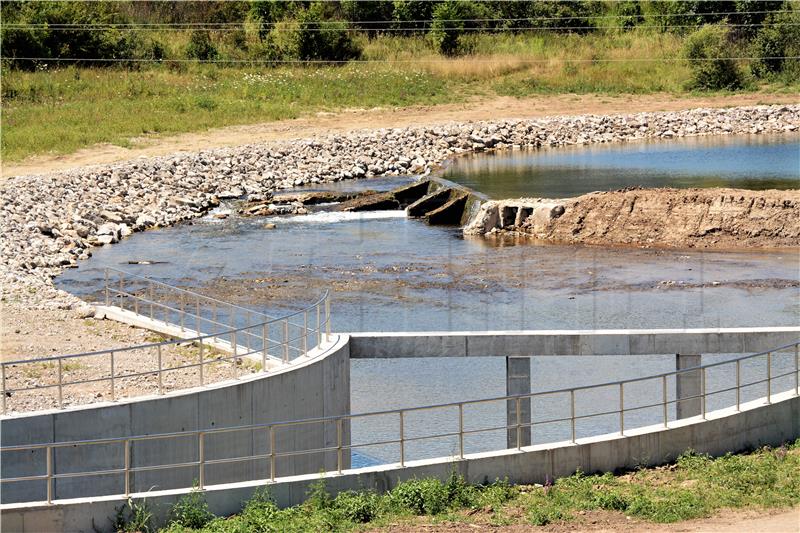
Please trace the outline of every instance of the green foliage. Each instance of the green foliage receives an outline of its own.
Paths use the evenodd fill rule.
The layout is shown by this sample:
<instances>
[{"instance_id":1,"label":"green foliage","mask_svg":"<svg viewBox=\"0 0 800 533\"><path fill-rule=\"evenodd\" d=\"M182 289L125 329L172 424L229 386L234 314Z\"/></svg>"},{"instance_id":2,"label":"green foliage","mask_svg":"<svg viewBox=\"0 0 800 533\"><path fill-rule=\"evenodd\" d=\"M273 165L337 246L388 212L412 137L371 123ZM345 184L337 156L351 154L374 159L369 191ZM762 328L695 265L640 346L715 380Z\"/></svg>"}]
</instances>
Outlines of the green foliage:
<instances>
[{"instance_id":1,"label":"green foliage","mask_svg":"<svg viewBox=\"0 0 800 533\"><path fill-rule=\"evenodd\" d=\"M398 510L410 512L417 515L435 515L444 511L447 505L447 491L445 487L438 479L414 479L401 483L390 492L390 500L393 507Z\"/></svg>"},{"instance_id":2,"label":"green foliage","mask_svg":"<svg viewBox=\"0 0 800 533\"><path fill-rule=\"evenodd\" d=\"M641 2L634 0L626 0L614 4L614 15L616 19L615 25L620 25L624 30L629 30L644 22L644 14Z\"/></svg>"},{"instance_id":3,"label":"green foliage","mask_svg":"<svg viewBox=\"0 0 800 533\"><path fill-rule=\"evenodd\" d=\"M341 0L340 4L343 15L345 19L354 23L353 26L361 29L365 31L369 37L373 37L383 29L389 28L393 18L394 3L390 0Z\"/></svg>"},{"instance_id":4,"label":"green foliage","mask_svg":"<svg viewBox=\"0 0 800 533\"><path fill-rule=\"evenodd\" d=\"M480 27L483 23L474 20L488 18L486 6L465 0L447 0L435 7L432 15L433 19L429 34L439 52L444 55L451 56L467 53L469 50L463 37L467 29Z\"/></svg>"},{"instance_id":5,"label":"green foliage","mask_svg":"<svg viewBox=\"0 0 800 533\"><path fill-rule=\"evenodd\" d=\"M684 46L684 56L689 60L692 71L692 87L698 89L713 90L726 89L731 90L741 88L743 84L743 75L738 66L735 59L735 50L731 42L729 29L726 25L718 24L716 25L707 25L688 36Z\"/></svg>"},{"instance_id":6,"label":"green foliage","mask_svg":"<svg viewBox=\"0 0 800 533\"><path fill-rule=\"evenodd\" d=\"M212 60L217 58L218 54L217 49L211 39L210 32L203 30L196 30L191 33L189 43L186 50L186 56L191 59L206 60Z\"/></svg>"},{"instance_id":7,"label":"green foliage","mask_svg":"<svg viewBox=\"0 0 800 533\"><path fill-rule=\"evenodd\" d=\"M347 31L347 22L330 19L325 16L326 5L321 2L315 2L307 9L299 13L296 19L296 27L291 37L297 60L346 61L360 57L361 49L353 38L352 32Z\"/></svg>"},{"instance_id":8,"label":"green foliage","mask_svg":"<svg viewBox=\"0 0 800 533\"><path fill-rule=\"evenodd\" d=\"M433 14L433 10L436 5L434 2L423 0L394 0L393 5L393 13L392 17L395 22L395 27L411 29L420 29L425 28L426 24L424 21L430 20Z\"/></svg>"},{"instance_id":9,"label":"green foliage","mask_svg":"<svg viewBox=\"0 0 800 533\"><path fill-rule=\"evenodd\" d=\"M180 498L170 511L170 524L187 528L198 529L202 528L212 520L214 516L209 510L208 505L201 490L194 489L188 494Z\"/></svg>"},{"instance_id":10,"label":"green foliage","mask_svg":"<svg viewBox=\"0 0 800 533\"><path fill-rule=\"evenodd\" d=\"M111 520L114 531L118 533L149 533L151 530L153 516L145 501L138 503L131 498L128 498L126 505L116 509L115 517Z\"/></svg>"},{"instance_id":11,"label":"green foliage","mask_svg":"<svg viewBox=\"0 0 800 533\"><path fill-rule=\"evenodd\" d=\"M367 523L376 519L381 512L382 504L382 500L380 496L373 492L369 491L345 491L338 494L333 502L333 506L347 521L355 523Z\"/></svg>"},{"instance_id":12,"label":"green foliage","mask_svg":"<svg viewBox=\"0 0 800 533\"><path fill-rule=\"evenodd\" d=\"M800 55L800 9L792 12L771 16L755 36L751 43L749 51L752 56L756 58L752 64L752 71L758 78L768 78L783 73L789 78L800 79L800 59L783 59L787 57L794 58Z\"/></svg>"}]
</instances>

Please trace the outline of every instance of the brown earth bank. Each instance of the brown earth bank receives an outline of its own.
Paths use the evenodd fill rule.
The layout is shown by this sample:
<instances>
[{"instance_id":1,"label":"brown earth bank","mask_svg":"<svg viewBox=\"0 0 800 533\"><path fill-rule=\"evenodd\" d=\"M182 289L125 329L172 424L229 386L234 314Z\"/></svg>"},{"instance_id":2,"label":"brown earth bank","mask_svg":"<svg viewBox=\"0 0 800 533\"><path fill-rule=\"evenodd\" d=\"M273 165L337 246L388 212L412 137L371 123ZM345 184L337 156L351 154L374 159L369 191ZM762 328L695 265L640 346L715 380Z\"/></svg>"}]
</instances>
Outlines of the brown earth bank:
<instances>
[{"instance_id":1,"label":"brown earth bank","mask_svg":"<svg viewBox=\"0 0 800 533\"><path fill-rule=\"evenodd\" d=\"M130 148L107 144L95 145L67 155L42 155L9 164L0 164L0 177L56 172L83 166L105 164L145 157L161 156L181 152L195 152L208 149L347 132L363 129L387 128L441 124L450 121L479 121L581 114L604 114L664 111L676 111L700 107L713 108L767 104L797 104L800 100L800 95L756 92L747 94L691 95L684 96L664 93L641 95L619 95L573 94L539 95L523 98L507 97L475 98L463 103L395 108L351 109L334 112L322 112L303 118L248 125L234 126L172 136L151 136L132 139Z\"/></svg>"},{"instance_id":2,"label":"brown earth bank","mask_svg":"<svg viewBox=\"0 0 800 533\"><path fill-rule=\"evenodd\" d=\"M573 198L559 199L526 198L486 202L478 215L464 230L464 234L491 235L518 232L539 240L571 244L629 245L642 247L697 248L715 249L800 247L800 190L777 190L757 191L721 188L703 189L636 189L596 192Z\"/></svg>"}]
</instances>

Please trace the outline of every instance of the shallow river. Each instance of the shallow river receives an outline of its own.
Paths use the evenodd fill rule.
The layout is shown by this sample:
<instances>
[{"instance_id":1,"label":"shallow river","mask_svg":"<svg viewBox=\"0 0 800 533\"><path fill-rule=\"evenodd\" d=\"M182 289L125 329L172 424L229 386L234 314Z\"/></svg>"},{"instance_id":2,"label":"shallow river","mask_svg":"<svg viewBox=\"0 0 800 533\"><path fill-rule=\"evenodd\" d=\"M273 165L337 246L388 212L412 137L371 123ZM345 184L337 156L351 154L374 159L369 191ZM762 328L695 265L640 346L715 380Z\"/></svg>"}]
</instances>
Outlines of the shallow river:
<instances>
[{"instance_id":1,"label":"shallow river","mask_svg":"<svg viewBox=\"0 0 800 533\"><path fill-rule=\"evenodd\" d=\"M264 230L266 220L231 217L223 221L208 217L190 224L136 234L121 243L96 250L92 259L58 278L60 287L93 299L102 283L102 267L113 266L273 313L295 309L316 299L326 289L333 290L333 329L340 331L357 331L790 326L800 324L800 258L797 251L747 252L667 251L491 242L480 238L464 239L457 229L428 226L393 212L346 214L320 212L309 216L270 219L278 228ZM555 150L456 160L445 174L492 195L521 194L557 196L631 185L719 185L710 176L726 175L728 185L789 187L799 179L797 145L774 139L766 144L742 138L719 143L645 143L608 147ZM466 363L458 359L361 360L352 362L352 412L362 412L498 396L505 394L504 359L475 358ZM674 355L635 358L533 358L532 390L548 390L646 375L674 370ZM353 442L390 437L396 433L396 419L377 420L353 424ZM467 414L467 423L487 427L505 424L505 406L498 403ZM407 451L408 459L452 452L455 440L422 441ZM453 413L438 413L406 424L417 431L444 430L456 422ZM559 417L568 407L563 396L533 407L534 420ZM569 426L562 423L534 428L534 443L559 440L567 437ZM503 448L505 433L496 431L467 442L468 450ZM390 188L407 181L405 177L336 184L332 188ZM578 434L615 429L616 417L596 417L579 424ZM396 460L397 449L388 446L360 451L356 461ZM616 405L614 390L579 399L588 410ZM630 427L659 420L660 408L630 414ZM648 402L648 385L631 388L629 402ZM709 375L710 391L724 386L731 375ZM681 181L686 169L701 166L699 160L712 169ZM470 181L455 174L462 169L493 176ZM790 362L778 359L773 373L783 372ZM127 265L140 260L165 261L154 265ZM731 398L711 397L709 408Z\"/></svg>"}]
</instances>

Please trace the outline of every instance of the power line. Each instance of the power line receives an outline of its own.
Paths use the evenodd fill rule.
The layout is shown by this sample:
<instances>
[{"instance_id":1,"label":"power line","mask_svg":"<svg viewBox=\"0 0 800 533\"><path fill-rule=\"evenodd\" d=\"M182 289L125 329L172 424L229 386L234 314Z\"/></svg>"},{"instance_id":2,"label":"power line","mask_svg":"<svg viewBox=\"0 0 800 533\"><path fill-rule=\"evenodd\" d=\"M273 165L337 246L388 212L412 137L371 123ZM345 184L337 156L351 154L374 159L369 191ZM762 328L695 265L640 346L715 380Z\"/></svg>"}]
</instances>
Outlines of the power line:
<instances>
[{"instance_id":1,"label":"power line","mask_svg":"<svg viewBox=\"0 0 800 533\"><path fill-rule=\"evenodd\" d=\"M411 64L452 62L454 59L409 59L381 60L358 59L348 60L264 60L250 59L246 60L230 59L162 59L126 58L54 58L32 57L6 57L1 58L19 61L65 62L92 62L105 63L123 62L146 63L191 63L214 64L314 64L388 64L407 63ZM577 58L550 58L546 59L522 58L515 58L514 62L528 64L559 62L590 63L647 62L678 62L682 61L697 62L725 60L755 60L800 59L800 56L771 56L767 57L747 56L725 57L691 58L599 58L595 59ZM495 63L503 60L493 59L484 59L465 56L470 62L485 63Z\"/></svg>"}]
</instances>

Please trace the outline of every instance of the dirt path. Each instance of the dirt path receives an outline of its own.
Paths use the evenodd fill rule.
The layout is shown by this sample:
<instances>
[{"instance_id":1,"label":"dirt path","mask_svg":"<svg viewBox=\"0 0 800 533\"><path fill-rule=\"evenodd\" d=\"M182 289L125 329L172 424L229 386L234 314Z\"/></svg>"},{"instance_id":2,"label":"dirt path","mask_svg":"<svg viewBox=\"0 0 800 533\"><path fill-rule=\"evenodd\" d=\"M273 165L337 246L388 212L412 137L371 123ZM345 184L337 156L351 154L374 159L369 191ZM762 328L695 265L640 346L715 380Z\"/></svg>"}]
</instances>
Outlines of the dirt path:
<instances>
[{"instance_id":1,"label":"dirt path","mask_svg":"<svg viewBox=\"0 0 800 533\"><path fill-rule=\"evenodd\" d=\"M107 144L92 146L67 155L44 155L2 166L2 176L34 174L145 157L228 146L232 146L370 128L397 127L474 120L493 120L593 113L600 114L664 111L671 111L701 107L718 107L798 103L800 95L788 94L751 93L747 94L701 97L664 94L611 96L597 95L542 95L520 99L509 97L496 97L474 100L467 103L388 109L384 108L347 110L335 113L319 113L311 117L258 124L228 127L168 137L135 138L132 149Z\"/></svg>"}]
</instances>

